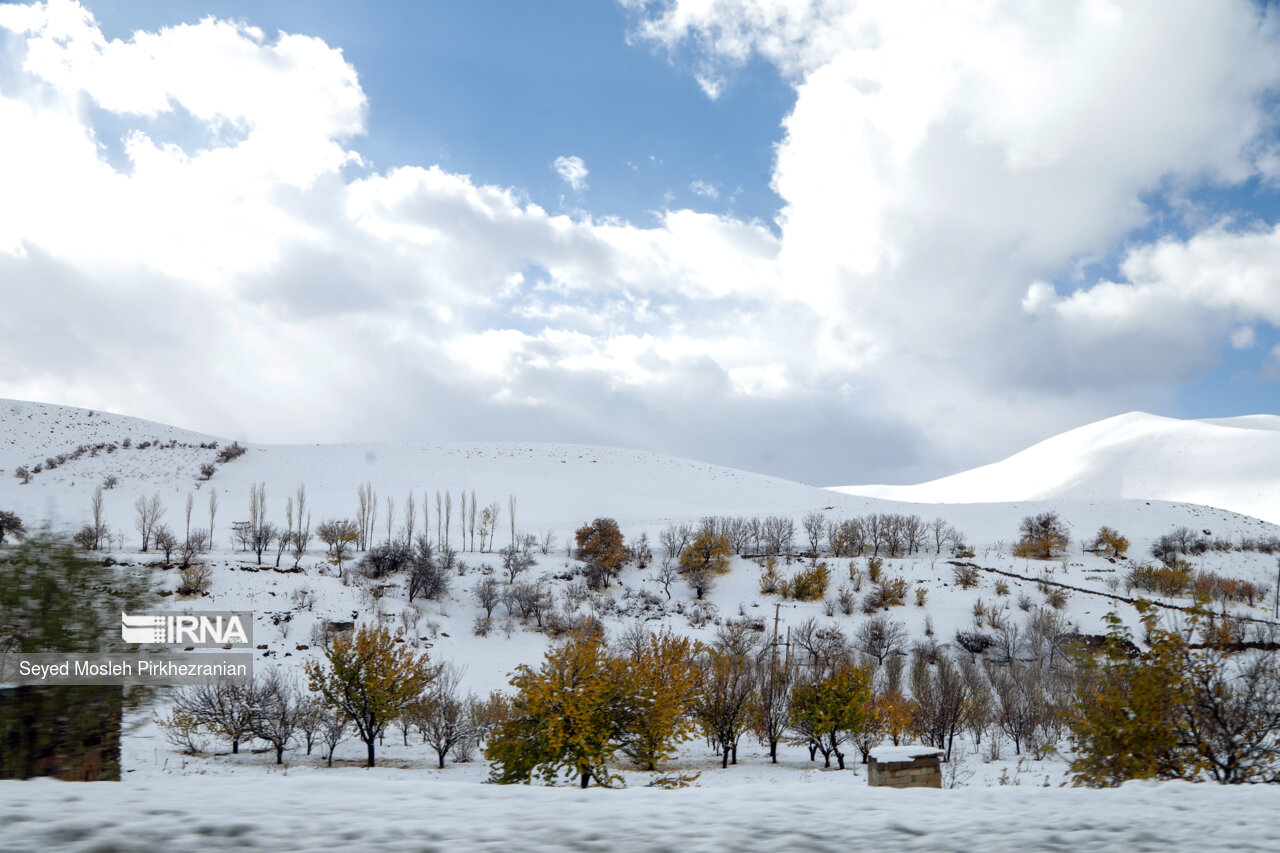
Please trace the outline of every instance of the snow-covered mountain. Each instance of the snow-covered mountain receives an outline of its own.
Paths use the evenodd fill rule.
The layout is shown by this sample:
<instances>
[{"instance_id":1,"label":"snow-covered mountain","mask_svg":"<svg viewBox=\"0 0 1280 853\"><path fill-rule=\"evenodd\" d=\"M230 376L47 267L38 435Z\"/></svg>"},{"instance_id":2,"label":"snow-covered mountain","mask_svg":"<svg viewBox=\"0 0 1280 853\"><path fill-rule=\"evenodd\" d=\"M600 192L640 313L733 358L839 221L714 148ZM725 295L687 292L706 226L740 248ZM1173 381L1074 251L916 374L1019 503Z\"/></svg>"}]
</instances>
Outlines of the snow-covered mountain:
<instances>
[{"instance_id":1,"label":"snow-covered mountain","mask_svg":"<svg viewBox=\"0 0 1280 853\"><path fill-rule=\"evenodd\" d=\"M835 487L837 492L905 501L939 503L1064 500L1134 499L1185 502L1218 507L1280 523L1280 416L1256 415L1224 419L1182 420L1135 412L1096 422L1047 439L1001 461L933 481L909 486L875 485Z\"/></svg>"}]
</instances>

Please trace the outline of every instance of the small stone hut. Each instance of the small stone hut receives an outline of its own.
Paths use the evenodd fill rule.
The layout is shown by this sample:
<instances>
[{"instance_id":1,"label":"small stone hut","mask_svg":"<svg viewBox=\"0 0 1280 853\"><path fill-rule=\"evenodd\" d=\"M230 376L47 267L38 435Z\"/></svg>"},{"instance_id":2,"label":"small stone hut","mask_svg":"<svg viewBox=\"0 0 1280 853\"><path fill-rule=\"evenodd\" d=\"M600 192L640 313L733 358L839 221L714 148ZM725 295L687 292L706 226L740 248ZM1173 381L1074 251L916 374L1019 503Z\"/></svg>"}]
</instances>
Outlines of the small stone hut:
<instances>
[{"instance_id":1,"label":"small stone hut","mask_svg":"<svg viewBox=\"0 0 1280 853\"><path fill-rule=\"evenodd\" d=\"M940 763L943 751L935 748L922 746L884 746L873 749L870 754L868 776L870 785L898 788L930 787L942 788L942 777Z\"/></svg>"}]
</instances>

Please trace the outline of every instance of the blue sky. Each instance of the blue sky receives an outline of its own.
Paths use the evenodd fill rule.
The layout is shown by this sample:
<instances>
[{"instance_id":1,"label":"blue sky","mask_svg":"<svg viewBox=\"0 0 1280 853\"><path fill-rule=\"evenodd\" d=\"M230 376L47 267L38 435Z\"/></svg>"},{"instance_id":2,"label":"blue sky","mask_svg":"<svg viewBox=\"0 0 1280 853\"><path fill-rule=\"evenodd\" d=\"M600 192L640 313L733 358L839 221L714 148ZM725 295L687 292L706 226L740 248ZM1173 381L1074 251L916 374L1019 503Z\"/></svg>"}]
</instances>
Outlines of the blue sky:
<instances>
[{"instance_id":1,"label":"blue sky","mask_svg":"<svg viewBox=\"0 0 1280 853\"><path fill-rule=\"evenodd\" d=\"M255 441L446 440L576 441L651 449L818 483L913 482L995 460L1062 430L1133 409L1193 418L1280 411L1280 18L1273 7L1242 0L973 7L899 1L633 0L530 3L112 2L0 4L0 269L13 308L0 319L0 395L104 408Z\"/></svg>"},{"instance_id":2,"label":"blue sky","mask_svg":"<svg viewBox=\"0 0 1280 853\"><path fill-rule=\"evenodd\" d=\"M407 164L437 164L482 182L523 188L534 202L553 210L587 210L594 216L650 223L656 210L680 206L772 222L781 202L768 186L780 123L794 96L771 65L756 59L734 70L732 82L714 102L706 98L690 71L687 50L669 51L650 44L627 44L635 16L619 5L598 0L539 3L501 1L387 3L372 7L340 2L247 3L243 2L92 2L87 3L108 37L127 39L136 29L156 29L210 16L244 20L271 33L276 30L314 35L339 48L356 68L370 101L367 135L358 146L374 170ZM565 153L583 158L591 172L586 191L570 192L550 164ZM717 191L716 199L690 190L693 181L703 181Z\"/></svg>"}]
</instances>

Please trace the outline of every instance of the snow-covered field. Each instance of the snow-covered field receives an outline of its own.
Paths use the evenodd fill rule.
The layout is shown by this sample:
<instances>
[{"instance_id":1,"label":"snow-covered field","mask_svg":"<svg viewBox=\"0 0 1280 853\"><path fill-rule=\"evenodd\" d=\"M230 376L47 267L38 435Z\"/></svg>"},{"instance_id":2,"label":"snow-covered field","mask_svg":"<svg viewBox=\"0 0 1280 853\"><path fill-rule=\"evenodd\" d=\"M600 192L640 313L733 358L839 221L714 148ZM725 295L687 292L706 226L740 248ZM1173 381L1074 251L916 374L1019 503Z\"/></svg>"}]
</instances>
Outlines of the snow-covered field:
<instances>
[{"instance_id":1,"label":"snow-covered field","mask_svg":"<svg viewBox=\"0 0 1280 853\"><path fill-rule=\"evenodd\" d=\"M866 850L974 853L980 851L1140 852L1269 851L1280 849L1280 826L1274 819L1280 793L1274 786L1230 788L1184 783L1130 783L1118 789L971 788L956 790L895 790L866 788L863 777L837 773L801 775L787 784L734 783L689 790L630 789L617 791L435 783L411 773L349 771L321 777L265 773L253 780L197 777L80 784L44 780L0 783L0 851L268 850L455 851L743 851L829 851Z\"/></svg>"},{"instance_id":2,"label":"snow-covered field","mask_svg":"<svg viewBox=\"0 0 1280 853\"><path fill-rule=\"evenodd\" d=\"M1104 440L1045 443L1043 465L1000 468L1003 503L954 503L955 492L915 487L938 503L907 503L825 489L681 459L611 448L545 444L457 444L300 446L255 445L202 481L199 471L228 441L107 413L0 400L0 509L13 509L29 523L72 532L88 521L92 493L111 475L118 481L102 495L115 560L145 566L158 590L174 590L177 572L138 550L133 501L159 493L170 527L182 534L187 496L192 496L191 528L209 527L209 494L217 494L210 595L195 603L167 597L164 605L254 611L258 672L278 668L296 677L304 661L320 659L312 632L326 620L376 621L400 628L433 658L465 668L463 689L480 695L507 687L507 674L519 663L537 664L549 643L543 634L498 609L487 637L472 630L481 611L471 592L481 579L502 576L498 555L463 549L447 596L410 605L401 582L376 599L363 584L339 576L314 539L296 574L273 571L274 550L262 566L231 543L231 522L246 518L250 487L265 483L268 518L283 527L285 499L303 484L312 522L356 515L357 487L368 483L379 495L374 541L403 534L407 496L414 495L416 530L437 534L436 492L451 496L454 547L461 494L501 508L495 544L507 545L513 496L517 530L557 541L520 580L545 580L566 613L596 615L614 638L636 625L661 626L707 640L725 620L749 618L766 631L796 629L811 619L853 634L865 615L760 594L757 562L739 557L702 604L682 582L665 591L653 570L630 566L604 595L570 596L574 564L564 550L575 529L597 517L614 517L630 540L645 532L659 557L662 528L710 516L823 515L831 521L878 512L940 517L963 533L984 573L973 590L958 587L949 554L927 551L885 561L884 572L927 594L887 613L913 636L945 642L991 618L1019 625L1046 605L1045 580L1073 587L1058 612L1084 633L1099 633L1108 610L1135 621L1120 580L1132 563L1082 551L1080 545L1105 523L1129 537L1140 560L1156 537L1182 525L1226 541L1280 536L1280 526L1226 509L1152 498L1182 498L1182 468L1170 464L1165 482L1156 475L1180 428L1136 430L1150 441L1125 453L1095 453ZM627 773L623 792L486 786L483 760L437 768L427 747L388 731L376 770L357 768L364 749L357 741L340 746L334 769L294 748L279 769L268 754L223 755L225 744L210 742L205 756L183 756L145 716L125 737L123 784L0 783L0 850L181 848L698 850L845 849L852 842L912 850L1085 850L1280 849L1280 834L1267 818L1280 792L1150 784L1100 792L1064 789L1066 762L1061 756L1034 761L964 739L949 791L871 791L862 770L823 771L798 747L785 748L778 766L745 740L739 765L723 771L702 741L690 741L667 774L698 774L694 789L646 790L654 774ZM1071 526L1072 546L1062 559L1041 562L1011 556L1020 518L1041 511L1056 511ZM1192 558L1197 567L1274 586L1276 557L1259 552L1210 551ZM1260 478L1277 481L1280 453L1262 448L1250 466L1221 464L1214 488L1245 500ZM1214 442L1223 436L1223 459L1237 459L1236 431L1276 432L1253 418L1239 426L1208 425L1194 456L1205 472ZM865 594L866 559L830 558L832 587ZM1029 484L1038 470L1046 483L1088 484L1040 499ZM1266 623L1270 601L1232 605L1240 616ZM1129 459L1147 459L1140 487L1123 469ZM44 463L25 486L13 471Z\"/></svg>"}]
</instances>

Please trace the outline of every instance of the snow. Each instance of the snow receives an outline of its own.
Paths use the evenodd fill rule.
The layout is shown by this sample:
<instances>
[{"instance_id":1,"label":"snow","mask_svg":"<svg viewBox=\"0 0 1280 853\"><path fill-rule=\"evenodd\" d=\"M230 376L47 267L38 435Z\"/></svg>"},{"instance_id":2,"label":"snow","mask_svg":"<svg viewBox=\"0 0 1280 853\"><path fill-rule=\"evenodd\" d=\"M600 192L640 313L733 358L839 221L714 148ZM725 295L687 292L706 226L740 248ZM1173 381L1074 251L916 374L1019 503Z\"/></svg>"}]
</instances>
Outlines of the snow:
<instances>
[{"instance_id":1,"label":"snow","mask_svg":"<svg viewBox=\"0 0 1280 853\"><path fill-rule=\"evenodd\" d=\"M0 782L0 850L96 851L148 849L218 850L509 851L843 851L850 848L898 851L1196 851L1273 851L1280 848L1280 825L1272 818L1280 799L1276 786L1232 788L1184 783L1130 783L1117 790L1019 788L938 790L869 788L862 773L814 773L792 785L734 784L674 791L640 788L612 790L426 783L409 773L350 772L334 778L263 773L253 780L193 777L112 783Z\"/></svg>"},{"instance_id":2,"label":"snow","mask_svg":"<svg viewBox=\"0 0 1280 853\"><path fill-rule=\"evenodd\" d=\"M870 756L879 762L891 762L906 761L922 756L941 755L945 751L930 747L914 745L906 746L881 746L871 749Z\"/></svg>"},{"instance_id":3,"label":"snow","mask_svg":"<svg viewBox=\"0 0 1280 853\"><path fill-rule=\"evenodd\" d=\"M386 537L386 496L395 500L393 531L402 527L405 496L414 492L418 532L425 500L435 536L436 492L452 494L454 544L461 491L500 508L497 546L509 542L508 498L515 496L519 532L553 531L558 543L521 580L547 580L566 609L570 561L563 550L576 528L596 517L614 517L630 539L647 532L656 553L661 529L710 515L824 515L831 521L880 511L939 516L964 532L978 565L1023 579L982 573L977 589L959 589L947 554L921 553L885 561L884 571L928 592L927 604L888 611L917 640L930 631L943 644L973 625L979 603L1018 624L1045 601L1037 582L1043 577L1075 587L1061 614L1088 634L1100 632L1108 610L1135 625L1134 607L1110 597L1131 563L1080 551L1079 543L1106 523L1129 537L1139 558L1157 536L1182 525L1233 540L1280 535L1280 526L1238 512L1148 495L1133 471L1150 470L1146 483L1173 495L1182 475L1156 472L1161 460L1198 434L1191 468L1245 496L1252 473L1233 462L1248 444L1263 475L1276 478L1280 419L1265 416L1190 423L1133 415L1085 428L975 483L973 495L996 502L955 503L963 488L901 487L894 497L850 494L658 454L570 444L475 443L312 446L257 445L201 482L198 471L228 440L107 413L17 401L0 401L0 504L29 522L72 531L89 520L90 496L109 474L121 482L104 493L106 521L125 538L111 556L149 572L157 589L173 591L178 574L138 551L133 505L138 496L160 494L168 524L181 535L187 494L195 496L191 527L208 527L208 492L219 495L210 597L195 601L164 598L162 607L253 611L257 671L278 668L297 679L303 663L322 658L311 633L326 620L380 621L397 628L406 609L415 620L408 642L464 669L463 691L503 690L517 664L538 664L549 638L497 611L490 635L476 636L474 585L501 567L498 555L465 550L444 600L409 604L399 578L380 601L333 570L314 541L297 574L273 572L274 552L260 566L229 543L231 522L246 517L249 489L265 482L268 518L283 526L285 499L304 483L313 530L323 519L355 516L357 487L368 482L379 494L375 541ZM864 770L824 771L799 747L782 747L778 766L744 738L740 765L723 770L701 740L689 740L666 774L697 776L694 788L670 792L646 787L656 776L625 770L626 791L491 787L483 760L436 768L434 752L392 728L378 749L378 769L359 768L365 749L357 740L340 745L333 768L295 748L278 769L267 754L217 755L226 745L210 741L206 754L186 757L166 741L147 713L123 738L123 784L0 783L0 851L35 849L109 850L140 847L322 849L835 850L855 842L908 850L1202 850L1206 846L1277 850L1280 833L1266 818L1280 794L1271 787L1230 791L1182 785L1133 785L1102 792L1065 789L1066 759L1036 761L959 744L943 779L968 787L939 791L868 789ZM572 607L602 620L612 638L640 624L708 640L726 619L748 618L765 631L793 629L811 618L852 633L866 617L760 594L755 562L738 558L702 603L680 582L667 598L652 569L625 568L619 584ZM1029 561L1010 554L1021 517L1040 511L1057 511L1071 527L1073 548L1059 561ZM1195 567L1274 584L1275 558L1265 554L1211 551L1194 557ZM99 442L117 445L42 471L24 486L13 469ZM867 568L864 559L831 559L831 595ZM1270 607L1233 605L1237 614L1264 621Z\"/></svg>"},{"instance_id":4,"label":"snow","mask_svg":"<svg viewBox=\"0 0 1280 853\"><path fill-rule=\"evenodd\" d=\"M1124 498L1195 503L1222 508L1280 523L1280 495L1273 486L1280 476L1280 416L1256 415L1224 419L1182 420L1135 412L1090 424L1048 439L1001 461L922 484L905 486L876 485L836 487L838 492L898 500L937 503L1026 501L1033 500L1090 500Z\"/></svg>"}]
</instances>

